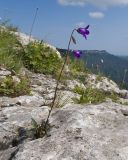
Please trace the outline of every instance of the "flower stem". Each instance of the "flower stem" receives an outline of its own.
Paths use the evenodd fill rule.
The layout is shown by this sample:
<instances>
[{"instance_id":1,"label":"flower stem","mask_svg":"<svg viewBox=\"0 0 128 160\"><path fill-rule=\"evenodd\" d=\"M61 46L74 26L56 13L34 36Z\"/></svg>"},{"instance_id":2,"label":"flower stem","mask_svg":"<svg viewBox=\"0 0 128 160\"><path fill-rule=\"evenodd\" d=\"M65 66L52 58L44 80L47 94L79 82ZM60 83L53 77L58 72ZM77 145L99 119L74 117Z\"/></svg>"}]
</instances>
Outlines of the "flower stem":
<instances>
[{"instance_id":1,"label":"flower stem","mask_svg":"<svg viewBox=\"0 0 128 160\"><path fill-rule=\"evenodd\" d=\"M70 37L68 45L68 48L66 53L64 62L61 69L60 73L58 77L55 89L54 94L53 100L50 108L49 113L44 126L45 131L46 133L46 130L49 119L50 116L55 103L56 98L57 94L58 88L62 74L66 63L68 59L70 49L70 45L72 40L72 36L74 32L76 29L73 29L73 30Z\"/></svg>"},{"instance_id":2,"label":"flower stem","mask_svg":"<svg viewBox=\"0 0 128 160\"><path fill-rule=\"evenodd\" d=\"M33 21L31 27L29 35L29 41L30 43L32 31L34 26L37 15L38 9L37 7L36 10Z\"/></svg>"}]
</instances>

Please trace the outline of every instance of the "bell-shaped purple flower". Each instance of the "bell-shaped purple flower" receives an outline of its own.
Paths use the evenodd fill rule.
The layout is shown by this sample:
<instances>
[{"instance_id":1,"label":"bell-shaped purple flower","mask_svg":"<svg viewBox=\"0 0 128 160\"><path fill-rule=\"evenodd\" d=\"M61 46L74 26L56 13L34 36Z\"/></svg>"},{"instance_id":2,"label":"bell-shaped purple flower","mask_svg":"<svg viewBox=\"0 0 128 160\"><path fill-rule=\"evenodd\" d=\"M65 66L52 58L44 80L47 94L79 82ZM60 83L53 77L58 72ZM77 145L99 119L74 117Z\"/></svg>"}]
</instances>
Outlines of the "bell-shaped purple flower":
<instances>
[{"instance_id":1,"label":"bell-shaped purple flower","mask_svg":"<svg viewBox=\"0 0 128 160\"><path fill-rule=\"evenodd\" d=\"M76 58L80 58L80 57L82 53L81 51L75 50L74 49L73 53Z\"/></svg>"},{"instance_id":2,"label":"bell-shaped purple flower","mask_svg":"<svg viewBox=\"0 0 128 160\"><path fill-rule=\"evenodd\" d=\"M81 28L81 27L77 29L77 32L85 37L85 39L87 39L87 35L89 35L89 33L90 33L88 29L89 27L89 25L84 28Z\"/></svg>"}]
</instances>

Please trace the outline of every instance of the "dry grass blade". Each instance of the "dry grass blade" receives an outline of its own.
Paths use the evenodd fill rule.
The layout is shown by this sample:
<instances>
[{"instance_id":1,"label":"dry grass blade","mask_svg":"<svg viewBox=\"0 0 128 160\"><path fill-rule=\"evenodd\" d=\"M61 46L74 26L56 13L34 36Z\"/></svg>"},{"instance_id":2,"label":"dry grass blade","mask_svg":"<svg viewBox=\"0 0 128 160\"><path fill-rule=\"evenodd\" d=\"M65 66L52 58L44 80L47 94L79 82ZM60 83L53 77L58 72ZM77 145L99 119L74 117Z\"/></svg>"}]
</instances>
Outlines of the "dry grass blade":
<instances>
[{"instance_id":1,"label":"dry grass blade","mask_svg":"<svg viewBox=\"0 0 128 160\"><path fill-rule=\"evenodd\" d=\"M68 95L64 96L66 95L62 92L59 92L57 95L54 106L54 108L61 108L66 105L66 104L71 103L71 96Z\"/></svg>"}]
</instances>

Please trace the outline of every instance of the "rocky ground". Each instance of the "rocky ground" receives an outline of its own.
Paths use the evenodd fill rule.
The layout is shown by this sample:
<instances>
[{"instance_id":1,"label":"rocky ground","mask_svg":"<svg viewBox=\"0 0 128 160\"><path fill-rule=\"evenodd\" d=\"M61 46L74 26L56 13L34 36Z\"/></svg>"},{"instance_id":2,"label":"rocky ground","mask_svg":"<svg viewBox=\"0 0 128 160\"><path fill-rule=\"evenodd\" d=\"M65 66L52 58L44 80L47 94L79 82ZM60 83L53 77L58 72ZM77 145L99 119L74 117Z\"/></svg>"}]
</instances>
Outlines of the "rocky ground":
<instances>
[{"instance_id":1,"label":"rocky ground","mask_svg":"<svg viewBox=\"0 0 128 160\"><path fill-rule=\"evenodd\" d=\"M48 135L42 138L38 139L34 139L30 131L32 127L31 122L31 118L34 118L38 123L42 123L46 118L48 114L49 109L49 105L52 100L56 83L56 80L49 75L37 74L24 70L27 74L31 81L31 95L26 95L13 98L5 97L0 96L0 160L128 160L128 106L115 103L109 100L101 104L95 105L90 104L84 105L73 104L72 98L80 95L74 93L72 90L76 85L84 87L90 86L105 89L103 90L113 91L122 95L123 101L127 101L128 92L125 90L120 90L116 84L112 81L107 80L107 78L103 78L102 81L97 81L95 75L89 75L84 84L82 84L75 80L69 80L63 84L60 84L59 88L59 92L60 106L63 108L55 108L52 113L49 122L51 125ZM7 70L1 68L0 73L0 79L4 78L11 73ZM18 77L14 77L14 81L18 81ZM26 134L30 132L30 135Z\"/></svg>"},{"instance_id":2,"label":"rocky ground","mask_svg":"<svg viewBox=\"0 0 128 160\"><path fill-rule=\"evenodd\" d=\"M19 149L13 159L22 160L39 159L44 160L42 159L48 160L50 159L53 160L108 160L112 159L113 160L128 160L128 133L127 135L128 129L128 108L113 103L109 104L108 103L104 103L99 105L88 105L84 106L76 105L68 105L63 108L59 110L54 111L50 120L53 125L54 125L50 132L51 136L25 143Z\"/></svg>"}]
</instances>

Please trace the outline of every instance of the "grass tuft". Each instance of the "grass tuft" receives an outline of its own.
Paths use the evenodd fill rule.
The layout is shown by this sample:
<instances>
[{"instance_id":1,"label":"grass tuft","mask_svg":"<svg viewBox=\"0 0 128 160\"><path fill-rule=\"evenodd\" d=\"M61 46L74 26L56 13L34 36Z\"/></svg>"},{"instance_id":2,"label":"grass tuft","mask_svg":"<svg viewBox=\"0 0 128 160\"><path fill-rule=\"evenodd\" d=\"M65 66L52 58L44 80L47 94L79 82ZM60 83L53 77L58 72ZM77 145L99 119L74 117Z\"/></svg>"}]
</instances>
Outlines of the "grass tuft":
<instances>
[{"instance_id":1,"label":"grass tuft","mask_svg":"<svg viewBox=\"0 0 128 160\"><path fill-rule=\"evenodd\" d=\"M32 71L39 73L48 74L53 74L53 75L57 72L60 67L62 62L61 63L61 59L58 56L54 50L44 44L43 44L39 42L31 42L26 46L25 51L22 56L22 59L25 67Z\"/></svg>"},{"instance_id":2,"label":"grass tuft","mask_svg":"<svg viewBox=\"0 0 128 160\"><path fill-rule=\"evenodd\" d=\"M105 102L107 98L109 98L113 100L111 101L117 102L119 98L119 97L116 93L112 92L113 93L102 91L104 90L101 90L89 87L86 89L84 89L78 86L76 86L73 91L76 93L80 94L80 98L75 98L74 101L79 104L88 104L86 103L92 104L96 104L100 103Z\"/></svg>"}]
</instances>

